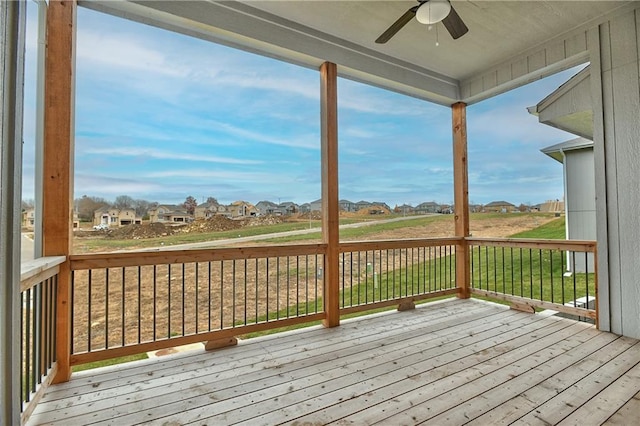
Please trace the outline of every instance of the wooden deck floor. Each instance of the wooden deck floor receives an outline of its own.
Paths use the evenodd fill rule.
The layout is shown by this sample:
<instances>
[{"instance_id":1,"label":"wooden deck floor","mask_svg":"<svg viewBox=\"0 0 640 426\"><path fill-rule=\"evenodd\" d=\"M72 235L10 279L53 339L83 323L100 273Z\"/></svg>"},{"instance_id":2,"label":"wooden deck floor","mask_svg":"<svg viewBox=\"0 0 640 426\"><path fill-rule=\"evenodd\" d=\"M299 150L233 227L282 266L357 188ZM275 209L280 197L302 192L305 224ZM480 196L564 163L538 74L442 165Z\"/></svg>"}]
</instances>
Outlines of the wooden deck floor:
<instances>
[{"instance_id":1,"label":"wooden deck floor","mask_svg":"<svg viewBox=\"0 0 640 426\"><path fill-rule=\"evenodd\" d=\"M129 425L134 424L182 425L273 424L317 425L321 424L392 425L428 423L436 425L557 424L640 424L640 341L597 331L593 326L553 316L527 314L477 300L448 300L405 311L352 319L333 329L316 328L253 339L216 352L195 351L75 374L69 383L50 387L28 424L86 425L91 424Z\"/></svg>"}]
</instances>

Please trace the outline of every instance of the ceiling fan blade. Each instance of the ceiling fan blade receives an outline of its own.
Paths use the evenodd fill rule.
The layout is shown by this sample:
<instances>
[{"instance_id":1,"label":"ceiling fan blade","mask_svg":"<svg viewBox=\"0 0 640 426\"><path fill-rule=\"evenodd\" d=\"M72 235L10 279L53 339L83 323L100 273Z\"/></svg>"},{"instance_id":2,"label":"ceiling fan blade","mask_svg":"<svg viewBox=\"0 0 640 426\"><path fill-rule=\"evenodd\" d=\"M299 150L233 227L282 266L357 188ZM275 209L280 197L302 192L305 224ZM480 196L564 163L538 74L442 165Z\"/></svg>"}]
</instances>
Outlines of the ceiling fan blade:
<instances>
[{"instance_id":1,"label":"ceiling fan blade","mask_svg":"<svg viewBox=\"0 0 640 426\"><path fill-rule=\"evenodd\" d=\"M455 10L452 4L451 10L447 17L442 21L444 25L454 40L460 38L469 31L467 27L462 20Z\"/></svg>"},{"instance_id":2,"label":"ceiling fan blade","mask_svg":"<svg viewBox=\"0 0 640 426\"><path fill-rule=\"evenodd\" d=\"M412 19L413 19L419 6L419 5L411 8L406 12L397 20L382 34L374 41L379 44L383 44L390 40L390 39Z\"/></svg>"}]
</instances>

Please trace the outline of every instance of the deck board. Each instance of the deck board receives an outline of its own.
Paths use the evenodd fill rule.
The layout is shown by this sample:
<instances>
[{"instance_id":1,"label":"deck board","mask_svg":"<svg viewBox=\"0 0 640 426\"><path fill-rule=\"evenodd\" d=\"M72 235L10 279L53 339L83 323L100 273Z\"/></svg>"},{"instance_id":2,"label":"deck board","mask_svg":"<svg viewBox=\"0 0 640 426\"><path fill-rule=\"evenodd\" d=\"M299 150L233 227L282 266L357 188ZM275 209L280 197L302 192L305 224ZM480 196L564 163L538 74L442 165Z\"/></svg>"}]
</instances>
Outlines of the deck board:
<instances>
[{"instance_id":1,"label":"deck board","mask_svg":"<svg viewBox=\"0 0 640 426\"><path fill-rule=\"evenodd\" d=\"M548 315L523 313L483 301L451 299L417 307L414 311L385 313L344 321L340 327L329 329L317 327L242 341L239 345L212 352L193 351L75 374L70 382L50 387L27 424L64 425L115 424L199 424L358 424L505 424L515 422L523 424L626 424L637 417L640 409L640 341L597 331L592 325Z\"/></svg>"}]
</instances>

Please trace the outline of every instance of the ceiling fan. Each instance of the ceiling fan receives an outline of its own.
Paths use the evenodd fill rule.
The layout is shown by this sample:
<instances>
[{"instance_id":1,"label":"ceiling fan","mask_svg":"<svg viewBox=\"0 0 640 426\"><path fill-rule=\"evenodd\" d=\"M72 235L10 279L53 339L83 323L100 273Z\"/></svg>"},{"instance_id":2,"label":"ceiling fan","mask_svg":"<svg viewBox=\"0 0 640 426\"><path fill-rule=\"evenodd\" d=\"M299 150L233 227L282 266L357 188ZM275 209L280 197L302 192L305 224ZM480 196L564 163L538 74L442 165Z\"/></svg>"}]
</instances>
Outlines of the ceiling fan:
<instances>
[{"instance_id":1,"label":"ceiling fan","mask_svg":"<svg viewBox=\"0 0 640 426\"><path fill-rule=\"evenodd\" d=\"M449 32L453 39L458 39L468 32L468 28L464 23L453 7L449 0L418 0L419 4L410 8L383 33L378 38L375 42L382 45L388 41L414 17L421 23L429 25L435 24L441 21Z\"/></svg>"}]
</instances>

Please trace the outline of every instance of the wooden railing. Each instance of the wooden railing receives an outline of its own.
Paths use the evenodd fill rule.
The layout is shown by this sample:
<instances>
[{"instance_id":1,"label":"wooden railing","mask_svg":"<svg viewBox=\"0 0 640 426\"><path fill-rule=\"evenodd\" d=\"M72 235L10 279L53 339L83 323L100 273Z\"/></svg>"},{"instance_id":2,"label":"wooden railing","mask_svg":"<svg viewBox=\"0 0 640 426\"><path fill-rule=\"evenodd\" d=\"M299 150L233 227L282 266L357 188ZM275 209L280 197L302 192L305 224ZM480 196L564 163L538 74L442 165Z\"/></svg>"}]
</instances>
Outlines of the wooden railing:
<instances>
[{"instance_id":1,"label":"wooden railing","mask_svg":"<svg viewBox=\"0 0 640 426\"><path fill-rule=\"evenodd\" d=\"M138 252L71 256L73 309L72 314L72 326L71 365L205 341L218 341L242 334L323 319L325 315L322 302L324 283L322 275L326 246L322 244L307 245L152 252Z\"/></svg>"},{"instance_id":2,"label":"wooden railing","mask_svg":"<svg viewBox=\"0 0 640 426\"><path fill-rule=\"evenodd\" d=\"M75 255L70 257L72 276L71 351L70 364L74 365L198 342L220 342L242 334L327 319L327 286L325 272L329 261L335 261L339 276L337 284L340 315L394 305L410 309L415 301L461 293L460 283L455 282L460 260L468 258L469 286L473 295L493 298L531 307L548 308L588 318L596 318L596 312L589 304L595 296L595 242L442 238L389 241L340 242L337 259L327 259L327 244L318 244L194 250ZM455 256L461 248L467 250L464 256Z\"/></svg>"},{"instance_id":3,"label":"wooden railing","mask_svg":"<svg viewBox=\"0 0 640 426\"><path fill-rule=\"evenodd\" d=\"M55 326L57 295L57 279L61 264L67 259L63 256L46 257L23 263L21 267L21 301L20 349L22 354L21 371L21 388L20 386L22 416L23 422L28 418L37 403L55 375L57 366L56 361L56 331Z\"/></svg>"},{"instance_id":4,"label":"wooden railing","mask_svg":"<svg viewBox=\"0 0 640 426\"><path fill-rule=\"evenodd\" d=\"M456 282L455 249L459 238L443 238L439 239L427 239L384 241L350 242L340 244L340 300L341 314L369 310L380 307L396 305L412 304L413 302L457 293Z\"/></svg>"},{"instance_id":5,"label":"wooden railing","mask_svg":"<svg viewBox=\"0 0 640 426\"><path fill-rule=\"evenodd\" d=\"M597 300L596 245L595 241L508 239L488 239L468 238L467 242L469 246L471 293L477 296L485 296L510 302L526 309L540 308L553 310L581 318L597 321Z\"/></svg>"}]
</instances>

